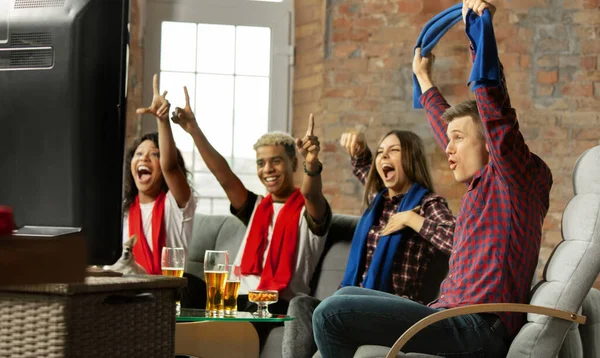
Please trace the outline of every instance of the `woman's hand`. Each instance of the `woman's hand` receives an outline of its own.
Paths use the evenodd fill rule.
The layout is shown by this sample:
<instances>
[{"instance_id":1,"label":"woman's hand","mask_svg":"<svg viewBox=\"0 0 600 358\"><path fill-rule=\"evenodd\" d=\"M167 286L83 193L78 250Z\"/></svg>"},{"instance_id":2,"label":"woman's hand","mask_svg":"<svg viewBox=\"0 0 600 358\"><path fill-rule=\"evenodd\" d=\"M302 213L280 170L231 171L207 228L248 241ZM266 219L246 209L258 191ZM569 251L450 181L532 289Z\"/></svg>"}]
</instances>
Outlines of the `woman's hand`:
<instances>
[{"instance_id":1,"label":"woman's hand","mask_svg":"<svg viewBox=\"0 0 600 358\"><path fill-rule=\"evenodd\" d=\"M420 209L420 205L410 210L396 213L391 216L386 225L381 231L380 233L382 236L386 236L401 230L407 227L410 220L416 216L420 216L418 213Z\"/></svg>"},{"instance_id":2,"label":"woman's hand","mask_svg":"<svg viewBox=\"0 0 600 358\"><path fill-rule=\"evenodd\" d=\"M170 107L170 103L166 99L167 91L164 91L162 95L159 94L159 89L158 76L156 73L153 78L153 97L152 102L150 106L145 108L138 108L136 111L137 114L151 114L158 118L161 121L168 121L168 114Z\"/></svg>"},{"instance_id":3,"label":"woman's hand","mask_svg":"<svg viewBox=\"0 0 600 358\"><path fill-rule=\"evenodd\" d=\"M363 132L358 130L352 130L342 134L340 141L340 145L345 148L348 154L354 157L359 156L364 153L367 148L366 140L365 136Z\"/></svg>"}]
</instances>

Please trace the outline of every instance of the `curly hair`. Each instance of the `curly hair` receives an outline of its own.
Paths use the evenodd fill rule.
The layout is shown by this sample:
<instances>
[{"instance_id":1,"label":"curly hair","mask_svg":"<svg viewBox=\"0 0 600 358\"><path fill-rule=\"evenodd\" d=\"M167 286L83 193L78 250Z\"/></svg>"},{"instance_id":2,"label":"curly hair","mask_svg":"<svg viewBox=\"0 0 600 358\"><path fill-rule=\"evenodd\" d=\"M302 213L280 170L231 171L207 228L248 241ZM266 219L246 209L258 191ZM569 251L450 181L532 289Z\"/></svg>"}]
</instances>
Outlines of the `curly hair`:
<instances>
[{"instance_id":1,"label":"curly hair","mask_svg":"<svg viewBox=\"0 0 600 358\"><path fill-rule=\"evenodd\" d=\"M159 147L158 132L153 132L146 134L134 141L128 150L126 156L126 160L124 184L123 212L127 212L138 194L138 189L131 171L131 163L136 150L140 144L147 140L151 140L158 149ZM181 152L176 147L177 159L177 165L185 174L188 179L188 183L191 175L187 169ZM161 186L161 190L167 192L169 189L163 176Z\"/></svg>"},{"instance_id":2,"label":"curly hair","mask_svg":"<svg viewBox=\"0 0 600 358\"><path fill-rule=\"evenodd\" d=\"M284 148L287 155L292 159L297 157L296 156L295 139L290 135L286 133L282 132L275 131L262 135L253 146L254 150L258 148L263 146L282 145Z\"/></svg>"}]
</instances>

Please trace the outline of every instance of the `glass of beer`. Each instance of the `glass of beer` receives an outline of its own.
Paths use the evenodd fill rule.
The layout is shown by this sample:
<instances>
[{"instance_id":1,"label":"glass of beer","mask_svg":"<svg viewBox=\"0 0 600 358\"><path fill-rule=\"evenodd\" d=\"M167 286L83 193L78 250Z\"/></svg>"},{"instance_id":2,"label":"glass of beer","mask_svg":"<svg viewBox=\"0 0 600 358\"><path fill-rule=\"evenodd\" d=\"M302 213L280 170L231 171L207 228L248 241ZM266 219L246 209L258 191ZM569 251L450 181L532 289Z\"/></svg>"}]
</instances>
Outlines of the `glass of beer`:
<instances>
[{"instance_id":1,"label":"glass of beer","mask_svg":"<svg viewBox=\"0 0 600 358\"><path fill-rule=\"evenodd\" d=\"M227 279L227 266L229 263L227 251L220 251L206 250L204 260L204 273L207 293L206 312L207 316L213 316L220 317L224 316L224 298L225 286Z\"/></svg>"},{"instance_id":2,"label":"glass of beer","mask_svg":"<svg viewBox=\"0 0 600 358\"><path fill-rule=\"evenodd\" d=\"M185 254L183 248L175 247L163 247L161 255L161 268L163 276L178 277L182 277L184 272L185 262ZM180 302L178 299L176 302L176 314L179 315L180 313Z\"/></svg>"},{"instance_id":3,"label":"glass of beer","mask_svg":"<svg viewBox=\"0 0 600 358\"><path fill-rule=\"evenodd\" d=\"M225 315L231 316L235 316L237 313L237 301L240 284L241 277L240 266L234 265L228 265L227 276L224 294L224 307Z\"/></svg>"}]
</instances>

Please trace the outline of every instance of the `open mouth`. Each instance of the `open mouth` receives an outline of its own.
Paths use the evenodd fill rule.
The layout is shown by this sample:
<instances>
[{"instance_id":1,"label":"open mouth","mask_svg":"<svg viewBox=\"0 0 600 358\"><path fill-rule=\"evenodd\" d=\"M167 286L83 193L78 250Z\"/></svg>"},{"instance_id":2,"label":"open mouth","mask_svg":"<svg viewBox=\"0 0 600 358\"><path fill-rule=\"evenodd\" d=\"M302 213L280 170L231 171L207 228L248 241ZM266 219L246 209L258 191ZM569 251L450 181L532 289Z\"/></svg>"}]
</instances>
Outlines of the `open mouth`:
<instances>
[{"instance_id":1,"label":"open mouth","mask_svg":"<svg viewBox=\"0 0 600 358\"><path fill-rule=\"evenodd\" d=\"M449 159L448 161L450 169L454 171L457 165L457 162L453 160Z\"/></svg>"},{"instance_id":2,"label":"open mouth","mask_svg":"<svg viewBox=\"0 0 600 358\"><path fill-rule=\"evenodd\" d=\"M145 182L149 181L152 175L152 171L148 167L144 165L140 165L137 169L139 181L141 182Z\"/></svg>"},{"instance_id":3,"label":"open mouth","mask_svg":"<svg viewBox=\"0 0 600 358\"><path fill-rule=\"evenodd\" d=\"M382 170L384 178L384 180L392 180L395 174L395 169L392 165L385 163L386 164L382 164Z\"/></svg>"}]
</instances>

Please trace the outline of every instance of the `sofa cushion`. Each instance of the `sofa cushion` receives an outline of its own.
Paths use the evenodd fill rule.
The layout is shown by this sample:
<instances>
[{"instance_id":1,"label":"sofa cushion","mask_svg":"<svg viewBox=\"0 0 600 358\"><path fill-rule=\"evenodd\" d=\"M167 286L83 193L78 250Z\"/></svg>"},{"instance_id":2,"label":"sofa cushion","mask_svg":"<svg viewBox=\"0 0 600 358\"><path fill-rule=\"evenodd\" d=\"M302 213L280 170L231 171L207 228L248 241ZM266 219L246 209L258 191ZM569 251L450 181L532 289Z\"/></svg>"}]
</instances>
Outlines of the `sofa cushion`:
<instances>
[{"instance_id":1,"label":"sofa cushion","mask_svg":"<svg viewBox=\"0 0 600 358\"><path fill-rule=\"evenodd\" d=\"M203 265L204 259L204 254L206 250L227 250L229 253L229 261L233 262L245 233L246 228L240 220L233 216L225 216L196 214L192 232L192 237L188 245L188 253L186 267L186 273L203 279L204 275Z\"/></svg>"},{"instance_id":2,"label":"sofa cushion","mask_svg":"<svg viewBox=\"0 0 600 358\"><path fill-rule=\"evenodd\" d=\"M349 254L350 246L355 229L360 217L356 216L335 214L332 218L331 226L327 238L327 242L320 262L315 272L311 285L313 296L321 300L331 295L338 289L344 274Z\"/></svg>"},{"instance_id":3,"label":"sofa cushion","mask_svg":"<svg viewBox=\"0 0 600 358\"><path fill-rule=\"evenodd\" d=\"M266 341L260 354L260 358L282 358L282 347L281 343L283 339L284 326L274 328L270 331Z\"/></svg>"}]
</instances>

